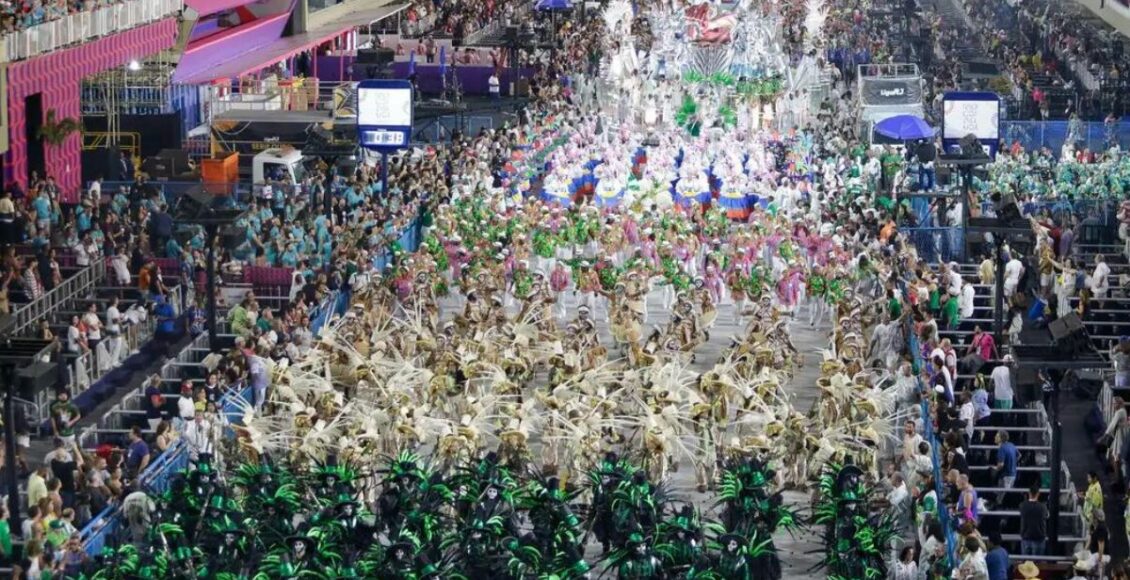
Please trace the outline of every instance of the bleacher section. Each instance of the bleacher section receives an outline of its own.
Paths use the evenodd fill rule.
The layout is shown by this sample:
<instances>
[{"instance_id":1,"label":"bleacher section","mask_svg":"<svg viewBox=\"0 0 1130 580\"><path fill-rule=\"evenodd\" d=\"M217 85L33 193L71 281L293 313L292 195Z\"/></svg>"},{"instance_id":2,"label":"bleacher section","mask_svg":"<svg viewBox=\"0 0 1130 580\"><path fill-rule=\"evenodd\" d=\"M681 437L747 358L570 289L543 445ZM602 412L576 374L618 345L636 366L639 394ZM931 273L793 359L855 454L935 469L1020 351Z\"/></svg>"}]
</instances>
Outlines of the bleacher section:
<instances>
[{"instance_id":1,"label":"bleacher section","mask_svg":"<svg viewBox=\"0 0 1130 580\"><path fill-rule=\"evenodd\" d=\"M1052 438L1051 427L1037 387L1013 372L1018 407L1010 410L993 409L987 426L975 426L973 441L967 457L971 479L980 498L988 503L989 509L983 514L980 526L982 530L998 529L1014 563L1030 559L1042 563L1070 562L1076 544L1082 541L1086 531L1081 516L1081 507L1067 461L1056 467L1063 473L1060 503L1060 537L1057 546L1048 546L1048 555L1043 557L1021 556L1019 546L1019 507L1031 485L1038 484L1046 497L1051 476L1050 458ZM1093 342L1103 352L1122 335L1130 334L1130 297L1107 297L1082 320ZM993 332L993 286L975 284L974 317L962 320L959 328L950 330L939 327L939 339L949 338L959 358L964 354L976 324L987 332ZM1130 267L1118 246L1076 244L1073 262L1093 270L1094 255L1102 253L1112 270L1110 285L1114 292L1119 292L1118 275L1130 273ZM999 488L994 471L998 446L994 442L995 433L1007 430L1011 442L1016 445L1020 453L1018 478L1011 489ZM965 281L976 281L978 264L959 264L958 270ZM969 389L974 375L958 374L957 381L959 389ZM980 371L987 376L1000 361L988 361Z\"/></svg>"},{"instance_id":2,"label":"bleacher section","mask_svg":"<svg viewBox=\"0 0 1130 580\"><path fill-rule=\"evenodd\" d=\"M115 286L109 283L108 268L103 260L79 271L62 285L26 307L28 315L17 313L18 333L30 336L38 334L45 320L49 330L63 342L72 318L86 313L91 304L96 305L98 314L103 317L112 298L119 298L119 309L124 313L131 307L143 307L145 300L137 286ZM100 360L96 349L84 354L61 353L61 363L67 370L55 387L65 383L75 402L85 414L113 395L116 387L127 381L132 372L150 365L150 354L163 355L160 347L146 345L154 331L155 321L152 316L147 316L144 322L125 326L122 331L129 357L118 367L104 357ZM54 398L54 389L45 388L35 390L22 400L29 423L44 434L49 427L47 410ZM163 275L164 283L169 287L174 305L179 303L180 286L176 277Z\"/></svg>"}]
</instances>

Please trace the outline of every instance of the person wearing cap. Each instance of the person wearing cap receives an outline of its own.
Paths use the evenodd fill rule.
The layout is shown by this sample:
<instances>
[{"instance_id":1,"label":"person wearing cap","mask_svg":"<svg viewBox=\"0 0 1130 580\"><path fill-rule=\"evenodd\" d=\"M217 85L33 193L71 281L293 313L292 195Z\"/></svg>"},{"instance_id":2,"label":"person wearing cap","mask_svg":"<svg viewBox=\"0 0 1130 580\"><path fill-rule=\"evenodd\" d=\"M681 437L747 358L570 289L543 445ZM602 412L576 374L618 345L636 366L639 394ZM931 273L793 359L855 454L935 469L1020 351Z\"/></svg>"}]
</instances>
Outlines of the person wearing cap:
<instances>
[{"instance_id":1,"label":"person wearing cap","mask_svg":"<svg viewBox=\"0 0 1130 580\"><path fill-rule=\"evenodd\" d=\"M1033 561L1029 560L1022 563L1017 567L1017 571L1023 578L1039 580L1040 570L1036 564Z\"/></svg>"},{"instance_id":2,"label":"person wearing cap","mask_svg":"<svg viewBox=\"0 0 1130 580\"><path fill-rule=\"evenodd\" d=\"M181 384L179 396L177 404L178 414L178 419L186 423L193 420L195 414L195 410L192 384L190 380L186 379Z\"/></svg>"},{"instance_id":3,"label":"person wearing cap","mask_svg":"<svg viewBox=\"0 0 1130 580\"><path fill-rule=\"evenodd\" d=\"M70 401L70 392L64 387L58 391L56 402L51 405L50 409L52 430L54 435L62 440L69 448L75 443L74 425L82 418L81 410Z\"/></svg>"},{"instance_id":4,"label":"person wearing cap","mask_svg":"<svg viewBox=\"0 0 1130 580\"><path fill-rule=\"evenodd\" d=\"M993 406L995 409L1008 410L1013 408L1013 399L1014 395L1012 383L1011 370L1013 363L1013 358L1011 354L1007 354L1002 358L1002 363L994 368L990 375L993 382Z\"/></svg>"}]
</instances>

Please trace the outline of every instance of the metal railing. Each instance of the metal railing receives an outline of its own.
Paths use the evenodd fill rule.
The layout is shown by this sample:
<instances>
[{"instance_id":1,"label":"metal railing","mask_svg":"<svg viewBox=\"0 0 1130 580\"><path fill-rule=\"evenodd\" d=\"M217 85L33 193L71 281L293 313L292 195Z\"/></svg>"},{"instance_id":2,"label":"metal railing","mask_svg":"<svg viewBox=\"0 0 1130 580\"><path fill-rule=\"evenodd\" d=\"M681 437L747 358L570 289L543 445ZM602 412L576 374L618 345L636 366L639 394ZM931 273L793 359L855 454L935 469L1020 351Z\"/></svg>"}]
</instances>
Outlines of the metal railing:
<instances>
[{"instance_id":1,"label":"metal railing","mask_svg":"<svg viewBox=\"0 0 1130 580\"><path fill-rule=\"evenodd\" d=\"M105 260L96 260L94 263L66 279L53 289L37 299L25 305L14 313L15 323L12 332L17 336L29 329L44 316L56 310L63 304L86 292L104 280L106 272L106 265Z\"/></svg>"},{"instance_id":2,"label":"metal railing","mask_svg":"<svg viewBox=\"0 0 1130 580\"><path fill-rule=\"evenodd\" d=\"M7 35L4 39L6 46L6 58L10 61L23 60L51 52L61 48L88 42L97 38L124 31L177 14L183 9L183 0L125 0L123 2L89 11L74 13L57 20L42 23Z\"/></svg>"},{"instance_id":3,"label":"metal railing","mask_svg":"<svg viewBox=\"0 0 1130 580\"><path fill-rule=\"evenodd\" d=\"M501 20L495 20L483 27L467 35L463 42L464 46L475 46L485 38L495 35L505 27Z\"/></svg>"},{"instance_id":4,"label":"metal railing","mask_svg":"<svg viewBox=\"0 0 1130 580\"><path fill-rule=\"evenodd\" d=\"M118 366L121 362L106 364L99 360L96 349L91 349L77 357L71 364L71 379L68 387L73 397L89 388L105 375ZM126 353L131 353L139 349L142 344L154 335L156 321L150 316L143 323L126 325L124 336Z\"/></svg>"}]
</instances>

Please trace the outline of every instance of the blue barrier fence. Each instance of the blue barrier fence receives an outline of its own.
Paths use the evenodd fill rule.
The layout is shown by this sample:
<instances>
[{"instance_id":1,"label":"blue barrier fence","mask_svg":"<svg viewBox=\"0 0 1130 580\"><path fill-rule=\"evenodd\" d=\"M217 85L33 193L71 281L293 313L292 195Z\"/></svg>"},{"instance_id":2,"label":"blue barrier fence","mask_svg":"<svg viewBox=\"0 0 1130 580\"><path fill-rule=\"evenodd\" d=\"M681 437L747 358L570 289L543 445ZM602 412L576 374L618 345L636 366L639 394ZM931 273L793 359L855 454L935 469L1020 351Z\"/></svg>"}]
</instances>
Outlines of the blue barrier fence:
<instances>
[{"instance_id":1,"label":"blue barrier fence","mask_svg":"<svg viewBox=\"0 0 1130 580\"><path fill-rule=\"evenodd\" d=\"M396 243L404 252L409 253L416 251L422 241L422 223L420 219L415 219L401 234ZM387 249L379 255L373 258L372 263L377 271L383 272L392 264L393 258L393 254L391 249Z\"/></svg>"},{"instance_id":2,"label":"blue barrier fence","mask_svg":"<svg viewBox=\"0 0 1130 580\"><path fill-rule=\"evenodd\" d=\"M163 453L148 465L138 477L143 489L149 494L159 494L167 491L174 477L189 467L189 452L183 441L177 440ZM123 527L125 517L120 505L111 505L95 516L80 532L85 551L92 557L100 554L105 547L114 545ZM238 384L221 399L220 409L229 424L238 424L242 418L241 406L235 403L240 400L249 401L252 395L251 388L242 388L242 384Z\"/></svg>"},{"instance_id":3,"label":"blue barrier fence","mask_svg":"<svg viewBox=\"0 0 1130 580\"><path fill-rule=\"evenodd\" d=\"M343 292L337 291L333 291L323 302L319 304L310 312L311 330L314 336L317 336L322 327L331 319L334 314L338 312L339 303Z\"/></svg>"},{"instance_id":4,"label":"blue barrier fence","mask_svg":"<svg viewBox=\"0 0 1130 580\"><path fill-rule=\"evenodd\" d=\"M922 394L920 409L923 426L922 438L930 444L932 465L932 472L936 497L936 516L941 524L946 542L948 559L951 566L956 566L956 551L957 545L956 528L944 503L944 492L941 468L940 441L935 433L929 409L929 401L930 392L921 380L921 373L926 370L917 336L911 318L906 315L904 325L904 332L907 338L907 346L915 368L920 370L916 375L917 391ZM900 281L900 287L904 298L908 295L905 281Z\"/></svg>"}]
</instances>

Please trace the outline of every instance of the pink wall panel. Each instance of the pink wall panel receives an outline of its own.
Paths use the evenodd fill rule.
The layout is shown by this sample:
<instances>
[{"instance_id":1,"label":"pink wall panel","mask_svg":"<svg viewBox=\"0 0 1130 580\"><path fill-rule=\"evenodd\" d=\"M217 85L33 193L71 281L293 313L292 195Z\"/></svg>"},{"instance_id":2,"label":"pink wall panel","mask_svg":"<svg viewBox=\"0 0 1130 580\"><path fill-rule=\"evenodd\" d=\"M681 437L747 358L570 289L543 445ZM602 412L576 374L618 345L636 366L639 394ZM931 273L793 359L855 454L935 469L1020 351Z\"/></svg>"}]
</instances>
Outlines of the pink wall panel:
<instances>
[{"instance_id":1,"label":"pink wall panel","mask_svg":"<svg viewBox=\"0 0 1130 580\"><path fill-rule=\"evenodd\" d=\"M168 18L158 22L99 39L92 42L8 65L8 90L10 145L4 163L5 183L18 182L25 187L28 178L25 107L25 97L42 92L44 114L54 108L57 118L80 118L81 82L83 78L174 46L177 29L176 18ZM53 175L64 193L64 201L77 196L81 186L81 136L75 134L63 146L46 148L45 163L49 174Z\"/></svg>"}]
</instances>

